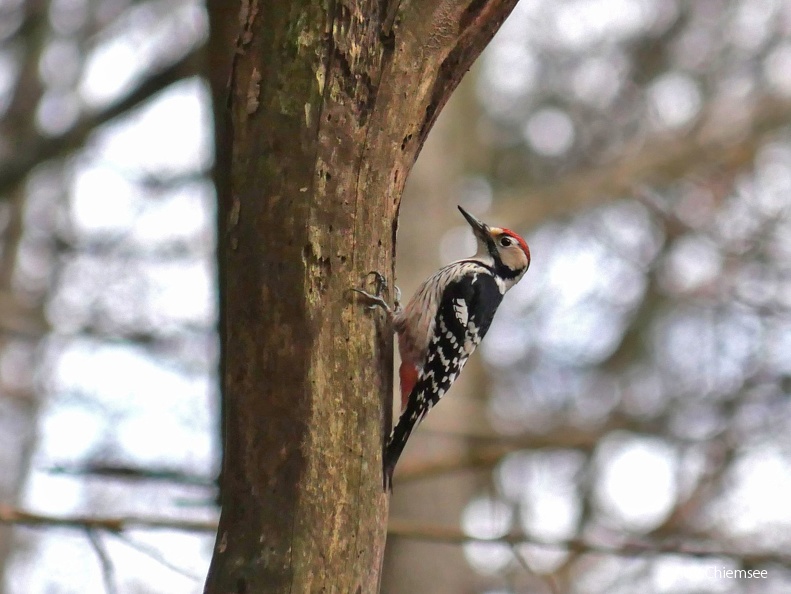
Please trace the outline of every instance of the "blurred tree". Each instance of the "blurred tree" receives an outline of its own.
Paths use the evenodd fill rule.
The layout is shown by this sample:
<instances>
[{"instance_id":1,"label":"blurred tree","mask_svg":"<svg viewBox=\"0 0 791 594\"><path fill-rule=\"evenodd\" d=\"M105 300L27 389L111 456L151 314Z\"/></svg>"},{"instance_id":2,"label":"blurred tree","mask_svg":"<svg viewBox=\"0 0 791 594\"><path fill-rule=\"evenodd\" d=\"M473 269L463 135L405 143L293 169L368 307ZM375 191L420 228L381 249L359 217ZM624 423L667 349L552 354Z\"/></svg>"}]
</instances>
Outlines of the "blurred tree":
<instances>
[{"instance_id":1,"label":"blurred tree","mask_svg":"<svg viewBox=\"0 0 791 594\"><path fill-rule=\"evenodd\" d=\"M202 253L213 258L212 235L192 226L209 207L208 190L200 187L201 162L212 154L195 141L190 148L194 161L180 153L187 171L160 160L151 167L151 144L146 142L144 158L128 132L145 129L146 109L200 70L203 34L199 9L179 0L156 2L70 2L32 0L23 2L0 2L0 179L2 247L0 258L0 440L0 501L4 523L15 523L12 504L31 504L39 492L48 494L32 507L43 511L71 502L97 513L114 498L90 476L114 477L107 486L112 491L125 476L125 502L137 500L146 508L164 480L183 495L200 483L203 498L212 468L210 440L187 441L181 469L161 468L172 464L151 459L147 469L123 456L124 425L146 407L146 390L137 390L128 414L108 413L98 393L122 393L130 378L118 381L127 363L158 366L161 380L170 370L183 379L179 399L201 390L209 400L214 332L210 300L172 316L156 288L156 276L171 264L179 269L182 283ZM104 537L93 534L83 543L3 526L0 536L0 563L5 575L0 591L29 592L49 588L53 582L83 581L68 587L79 591L103 585L111 592L116 582L132 585L137 578L117 574L114 561L105 555ZM150 223L182 199L195 214L170 223L167 240ZM80 353L107 358L104 365L93 359L83 380L66 387L59 372L71 373L81 368ZM121 64L128 41L139 35L134 59ZM73 553L81 549L76 558L100 559L94 568L74 563ZM174 27L178 31L163 43L155 29ZM134 213L123 231L115 225L124 214ZM50 566L46 574L26 571L37 563ZM51 563L71 568L65 579ZM68 420L57 411L82 411ZM122 152L112 144L125 135ZM110 58L111 70L101 70L104 58ZM124 198L135 204L131 211L124 211ZM191 472L189 459L202 459ZM188 421L199 426L199 412ZM155 429L149 443L160 441ZM109 71L121 74L108 81Z\"/></svg>"}]
</instances>

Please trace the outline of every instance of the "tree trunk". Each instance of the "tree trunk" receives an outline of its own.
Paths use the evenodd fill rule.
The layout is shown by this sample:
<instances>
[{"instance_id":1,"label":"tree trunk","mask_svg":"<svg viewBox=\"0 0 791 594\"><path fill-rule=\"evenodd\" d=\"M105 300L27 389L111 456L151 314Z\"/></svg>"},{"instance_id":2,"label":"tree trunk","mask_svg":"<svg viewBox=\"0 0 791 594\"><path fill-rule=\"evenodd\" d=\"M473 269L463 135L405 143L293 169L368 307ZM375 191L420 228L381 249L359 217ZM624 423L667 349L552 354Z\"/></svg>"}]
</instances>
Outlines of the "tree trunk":
<instances>
[{"instance_id":1,"label":"tree trunk","mask_svg":"<svg viewBox=\"0 0 791 594\"><path fill-rule=\"evenodd\" d=\"M382 489L381 449L389 427L392 376L392 335L381 313L370 313L352 298L349 288L363 285L369 271L379 270L392 280L397 213L405 179L437 115L456 85L515 4L516 0L443 0L318 2L314 0L242 0L240 13L232 16L219 0L209 5L213 31L212 50L232 57L227 113L215 121L228 127L218 134L218 166L229 165L230 175L218 174L218 194L220 291L225 442L222 481L222 512L215 551L206 585L207 593L314 592L377 592L385 538L388 500ZM239 37L223 44L233 26Z\"/></svg>"}]
</instances>

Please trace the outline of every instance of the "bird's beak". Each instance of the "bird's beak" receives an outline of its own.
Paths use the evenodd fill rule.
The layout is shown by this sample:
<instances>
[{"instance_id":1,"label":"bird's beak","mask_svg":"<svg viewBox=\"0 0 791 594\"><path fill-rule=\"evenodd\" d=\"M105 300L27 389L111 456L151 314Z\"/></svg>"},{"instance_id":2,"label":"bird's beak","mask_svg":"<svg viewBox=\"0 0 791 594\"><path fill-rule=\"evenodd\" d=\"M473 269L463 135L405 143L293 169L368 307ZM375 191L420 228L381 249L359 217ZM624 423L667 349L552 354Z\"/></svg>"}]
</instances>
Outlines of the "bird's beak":
<instances>
[{"instance_id":1,"label":"bird's beak","mask_svg":"<svg viewBox=\"0 0 791 594\"><path fill-rule=\"evenodd\" d=\"M460 211L472 228L475 235L479 240L485 244L490 240L489 226L474 217L460 206L458 206L459 211Z\"/></svg>"}]
</instances>

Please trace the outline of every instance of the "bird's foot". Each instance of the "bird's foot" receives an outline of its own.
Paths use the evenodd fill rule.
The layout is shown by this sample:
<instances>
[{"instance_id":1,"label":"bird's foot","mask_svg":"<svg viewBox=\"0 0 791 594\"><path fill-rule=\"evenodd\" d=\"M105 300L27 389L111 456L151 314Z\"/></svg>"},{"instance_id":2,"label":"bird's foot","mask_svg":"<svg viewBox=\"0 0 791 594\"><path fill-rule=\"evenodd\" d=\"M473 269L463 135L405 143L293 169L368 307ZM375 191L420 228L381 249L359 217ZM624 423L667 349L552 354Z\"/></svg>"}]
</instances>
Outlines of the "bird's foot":
<instances>
[{"instance_id":1,"label":"bird's foot","mask_svg":"<svg viewBox=\"0 0 791 594\"><path fill-rule=\"evenodd\" d=\"M391 321L394 315L401 311L400 301L401 293L399 288L395 287L394 305L392 308L383 297L388 288L386 277L377 271L372 271L366 276L374 276L375 288L375 292L371 293L362 289L352 288L352 290L366 298L370 304L367 309L382 308L388 315Z\"/></svg>"}]
</instances>

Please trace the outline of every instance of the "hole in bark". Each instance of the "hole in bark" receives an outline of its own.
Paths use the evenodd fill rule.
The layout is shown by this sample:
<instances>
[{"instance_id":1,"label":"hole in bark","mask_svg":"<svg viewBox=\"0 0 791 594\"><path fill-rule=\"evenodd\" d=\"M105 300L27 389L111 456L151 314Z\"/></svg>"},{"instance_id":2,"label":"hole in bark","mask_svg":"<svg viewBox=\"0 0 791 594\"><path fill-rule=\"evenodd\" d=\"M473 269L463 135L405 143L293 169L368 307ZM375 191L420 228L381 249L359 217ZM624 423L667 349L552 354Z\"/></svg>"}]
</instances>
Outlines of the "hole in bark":
<instances>
[{"instance_id":1,"label":"hole in bark","mask_svg":"<svg viewBox=\"0 0 791 594\"><path fill-rule=\"evenodd\" d=\"M388 51L393 51L395 48L395 34L391 31L386 35L382 34L380 37L383 47Z\"/></svg>"},{"instance_id":2,"label":"hole in bark","mask_svg":"<svg viewBox=\"0 0 791 594\"><path fill-rule=\"evenodd\" d=\"M240 577L237 581L237 594L246 594L247 592L247 583L245 579Z\"/></svg>"},{"instance_id":3,"label":"hole in bark","mask_svg":"<svg viewBox=\"0 0 791 594\"><path fill-rule=\"evenodd\" d=\"M404 138L402 142L401 149L402 151L406 149L405 148L407 144L412 138L412 134L411 133L404 137Z\"/></svg>"},{"instance_id":4,"label":"hole in bark","mask_svg":"<svg viewBox=\"0 0 791 594\"><path fill-rule=\"evenodd\" d=\"M331 233L333 230L333 226L331 225L329 225L329 232Z\"/></svg>"},{"instance_id":5,"label":"hole in bark","mask_svg":"<svg viewBox=\"0 0 791 594\"><path fill-rule=\"evenodd\" d=\"M326 181L330 181L332 178L331 174L329 172L325 172L325 179Z\"/></svg>"},{"instance_id":6,"label":"hole in bark","mask_svg":"<svg viewBox=\"0 0 791 594\"><path fill-rule=\"evenodd\" d=\"M346 256L342 256L344 255L340 256L340 259L342 263L345 263L347 259Z\"/></svg>"},{"instance_id":7,"label":"hole in bark","mask_svg":"<svg viewBox=\"0 0 791 594\"><path fill-rule=\"evenodd\" d=\"M326 118L328 122L331 121L332 121L332 115L328 113Z\"/></svg>"}]
</instances>

